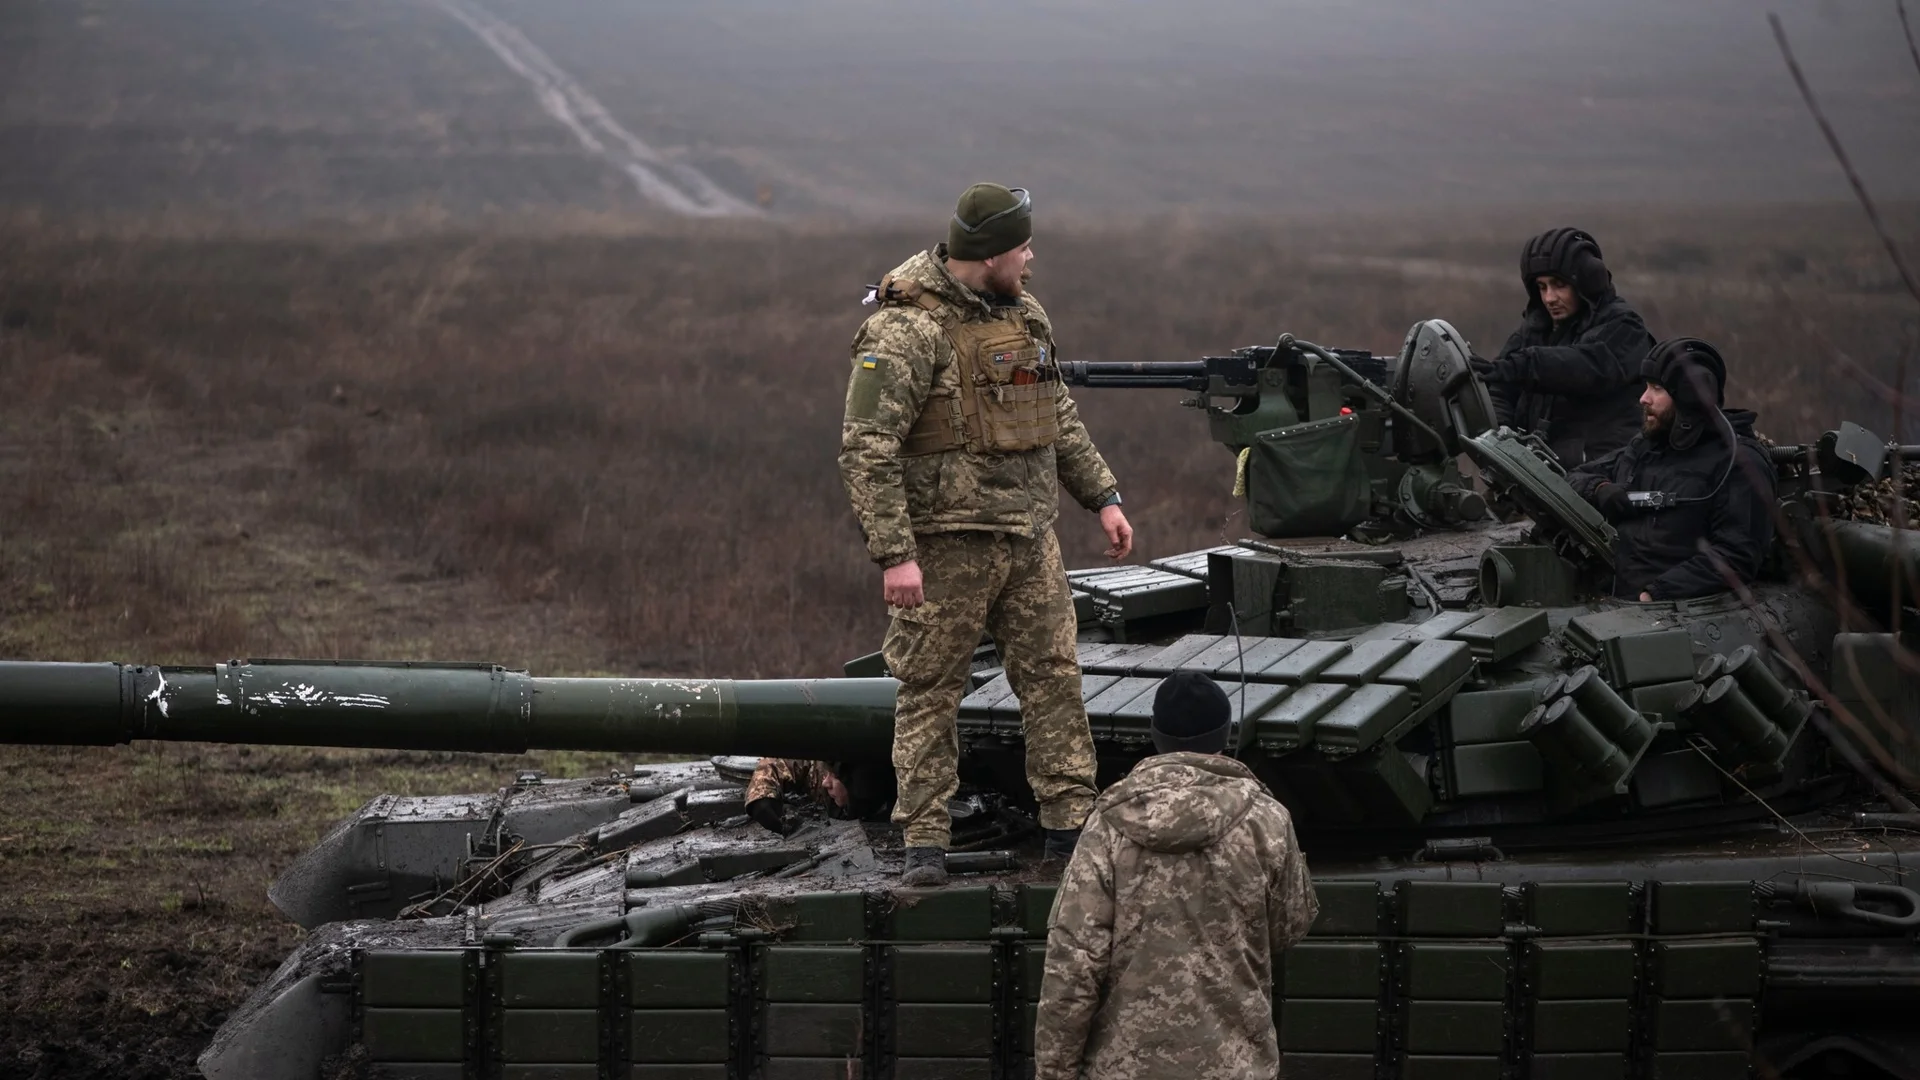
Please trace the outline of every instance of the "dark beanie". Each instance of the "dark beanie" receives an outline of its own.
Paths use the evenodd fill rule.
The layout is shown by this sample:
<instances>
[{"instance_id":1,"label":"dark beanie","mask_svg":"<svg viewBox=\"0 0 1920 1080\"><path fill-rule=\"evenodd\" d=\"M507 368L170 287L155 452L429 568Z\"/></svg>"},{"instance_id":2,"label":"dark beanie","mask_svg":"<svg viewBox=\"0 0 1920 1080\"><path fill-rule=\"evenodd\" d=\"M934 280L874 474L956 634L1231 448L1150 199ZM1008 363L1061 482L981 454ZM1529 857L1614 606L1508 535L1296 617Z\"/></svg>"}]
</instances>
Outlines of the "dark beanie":
<instances>
[{"instance_id":1,"label":"dark beanie","mask_svg":"<svg viewBox=\"0 0 1920 1080\"><path fill-rule=\"evenodd\" d=\"M1530 239L1523 250L1521 268L1523 282L1530 293L1534 292L1536 279L1543 275L1553 275L1567 282L1584 298L1591 300L1603 297L1612 291L1610 271L1605 267L1600 247L1592 235L1583 230L1568 227L1549 230Z\"/></svg>"},{"instance_id":2,"label":"dark beanie","mask_svg":"<svg viewBox=\"0 0 1920 1080\"><path fill-rule=\"evenodd\" d=\"M1231 706L1227 695L1213 679L1197 672L1176 672L1163 680L1154 697L1151 725L1151 736L1157 753L1187 752L1220 753L1226 749L1231 718Z\"/></svg>"},{"instance_id":3,"label":"dark beanie","mask_svg":"<svg viewBox=\"0 0 1920 1080\"><path fill-rule=\"evenodd\" d=\"M1723 406L1726 369L1724 360L1713 346L1698 338L1682 337L1660 342L1651 349L1641 363L1641 377L1667 390L1680 408L1703 410L1708 407L1709 395L1713 407Z\"/></svg>"},{"instance_id":4,"label":"dark beanie","mask_svg":"<svg viewBox=\"0 0 1920 1080\"><path fill-rule=\"evenodd\" d=\"M980 261L1009 251L1028 241L1032 237L1031 200L1025 189L1010 188L990 183L977 183L968 188L961 196L949 225L948 257L965 261Z\"/></svg>"}]
</instances>

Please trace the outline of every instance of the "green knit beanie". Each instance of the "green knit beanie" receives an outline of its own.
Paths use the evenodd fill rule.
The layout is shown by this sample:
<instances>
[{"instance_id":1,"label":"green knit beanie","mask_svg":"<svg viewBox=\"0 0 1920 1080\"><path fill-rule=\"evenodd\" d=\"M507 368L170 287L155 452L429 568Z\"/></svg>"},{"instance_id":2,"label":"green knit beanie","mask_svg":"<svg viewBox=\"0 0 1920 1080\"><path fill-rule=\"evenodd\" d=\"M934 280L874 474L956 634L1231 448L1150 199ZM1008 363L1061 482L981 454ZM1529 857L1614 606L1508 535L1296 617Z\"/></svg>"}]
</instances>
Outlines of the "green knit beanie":
<instances>
[{"instance_id":1,"label":"green knit beanie","mask_svg":"<svg viewBox=\"0 0 1920 1080\"><path fill-rule=\"evenodd\" d=\"M980 261L1009 251L1028 241L1032 236L1031 203L1027 190L988 183L977 183L968 188L959 199L954 216L949 224L948 254L950 258L966 261Z\"/></svg>"}]
</instances>

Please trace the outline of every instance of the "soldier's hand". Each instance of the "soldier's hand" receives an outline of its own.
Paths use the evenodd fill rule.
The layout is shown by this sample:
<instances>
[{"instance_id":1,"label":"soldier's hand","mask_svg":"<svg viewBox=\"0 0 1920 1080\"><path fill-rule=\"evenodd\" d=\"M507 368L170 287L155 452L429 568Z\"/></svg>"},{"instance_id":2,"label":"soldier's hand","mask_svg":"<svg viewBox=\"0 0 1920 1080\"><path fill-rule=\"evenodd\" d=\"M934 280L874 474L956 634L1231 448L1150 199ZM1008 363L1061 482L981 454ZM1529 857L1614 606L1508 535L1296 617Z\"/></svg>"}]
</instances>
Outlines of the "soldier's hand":
<instances>
[{"instance_id":1,"label":"soldier's hand","mask_svg":"<svg viewBox=\"0 0 1920 1080\"><path fill-rule=\"evenodd\" d=\"M1109 542L1109 546L1105 553L1110 559L1118 560L1126 558L1131 553L1133 542L1133 530L1119 505L1109 505L1100 509L1100 522Z\"/></svg>"},{"instance_id":2,"label":"soldier's hand","mask_svg":"<svg viewBox=\"0 0 1920 1080\"><path fill-rule=\"evenodd\" d=\"M921 571L915 559L883 569L883 595L886 603L894 607L913 608L920 606L925 598Z\"/></svg>"},{"instance_id":3,"label":"soldier's hand","mask_svg":"<svg viewBox=\"0 0 1920 1080\"><path fill-rule=\"evenodd\" d=\"M1618 521L1627 517L1633 512L1627 489L1620 485L1609 482L1603 482L1596 487L1590 496L1591 501L1608 521Z\"/></svg>"},{"instance_id":4,"label":"soldier's hand","mask_svg":"<svg viewBox=\"0 0 1920 1080\"><path fill-rule=\"evenodd\" d=\"M746 808L748 816L761 825L771 831L783 836L790 835L798 827L788 819L780 800L770 797L763 797L748 804Z\"/></svg>"}]
</instances>

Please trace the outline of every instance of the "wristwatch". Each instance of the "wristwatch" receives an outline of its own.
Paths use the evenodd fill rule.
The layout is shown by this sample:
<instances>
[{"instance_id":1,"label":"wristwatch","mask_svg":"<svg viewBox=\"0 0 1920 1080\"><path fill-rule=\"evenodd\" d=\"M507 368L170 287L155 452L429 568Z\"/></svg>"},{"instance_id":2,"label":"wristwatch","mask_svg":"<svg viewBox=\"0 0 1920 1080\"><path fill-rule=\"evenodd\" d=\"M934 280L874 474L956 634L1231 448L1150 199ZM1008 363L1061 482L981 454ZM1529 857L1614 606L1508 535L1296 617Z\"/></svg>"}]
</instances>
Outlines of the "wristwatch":
<instances>
[{"instance_id":1,"label":"wristwatch","mask_svg":"<svg viewBox=\"0 0 1920 1080\"><path fill-rule=\"evenodd\" d=\"M1121 505L1123 501L1120 493L1116 490L1101 503L1098 508L1104 508L1108 506L1116 506Z\"/></svg>"}]
</instances>

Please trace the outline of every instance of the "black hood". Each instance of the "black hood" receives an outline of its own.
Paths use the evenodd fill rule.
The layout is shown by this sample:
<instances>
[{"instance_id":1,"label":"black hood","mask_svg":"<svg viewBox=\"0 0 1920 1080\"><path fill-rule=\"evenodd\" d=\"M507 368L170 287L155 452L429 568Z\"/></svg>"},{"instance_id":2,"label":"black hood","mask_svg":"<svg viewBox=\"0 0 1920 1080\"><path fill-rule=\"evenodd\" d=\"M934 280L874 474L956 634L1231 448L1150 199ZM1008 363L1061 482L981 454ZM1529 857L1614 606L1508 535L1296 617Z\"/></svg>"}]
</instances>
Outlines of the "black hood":
<instances>
[{"instance_id":1,"label":"black hood","mask_svg":"<svg viewBox=\"0 0 1920 1080\"><path fill-rule=\"evenodd\" d=\"M1725 434L1712 410L1682 408L1677 410L1674 422L1664 434L1667 445L1677 450L1687 450L1704 441L1710 444L1725 444ZM1718 410L1725 416L1737 440L1751 441L1756 439L1754 427L1757 421L1757 414L1744 408Z\"/></svg>"},{"instance_id":2,"label":"black hood","mask_svg":"<svg viewBox=\"0 0 1920 1080\"><path fill-rule=\"evenodd\" d=\"M1529 296L1529 310L1544 310L1535 280L1538 276L1550 274L1559 277L1572 285L1590 311L1614 295L1611 275L1604 263L1600 247L1590 233L1570 227L1563 227L1546 231L1530 239L1524 247L1520 262L1521 277Z\"/></svg>"}]
</instances>

